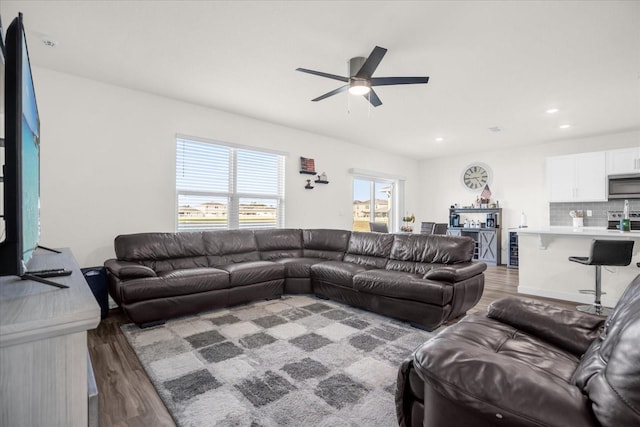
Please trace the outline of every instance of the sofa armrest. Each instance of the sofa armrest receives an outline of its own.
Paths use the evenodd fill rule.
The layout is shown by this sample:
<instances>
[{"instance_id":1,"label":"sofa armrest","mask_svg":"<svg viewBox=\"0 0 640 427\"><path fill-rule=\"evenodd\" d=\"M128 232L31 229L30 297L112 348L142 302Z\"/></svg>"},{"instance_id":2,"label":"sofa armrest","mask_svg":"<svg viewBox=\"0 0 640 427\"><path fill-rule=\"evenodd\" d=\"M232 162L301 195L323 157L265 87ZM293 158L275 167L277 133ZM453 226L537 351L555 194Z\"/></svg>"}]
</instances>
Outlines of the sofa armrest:
<instances>
[{"instance_id":1,"label":"sofa armrest","mask_svg":"<svg viewBox=\"0 0 640 427\"><path fill-rule=\"evenodd\" d=\"M488 308L488 317L510 325L524 332L531 334L560 347L578 356L583 355L593 340L600 336L603 327L606 319L601 318L577 311L563 309L559 307L539 301L524 298L510 297L505 297L491 303Z\"/></svg>"},{"instance_id":2,"label":"sofa armrest","mask_svg":"<svg viewBox=\"0 0 640 427\"><path fill-rule=\"evenodd\" d=\"M104 264L109 272L117 277L121 280L150 277L157 277L155 271L148 267L129 261L123 261L115 259L108 259Z\"/></svg>"},{"instance_id":3,"label":"sofa armrest","mask_svg":"<svg viewBox=\"0 0 640 427\"><path fill-rule=\"evenodd\" d=\"M422 277L425 279L454 283L462 281L482 273L486 270L487 266L484 262L473 262L471 263L456 264L443 267L437 267L430 270Z\"/></svg>"}]
</instances>

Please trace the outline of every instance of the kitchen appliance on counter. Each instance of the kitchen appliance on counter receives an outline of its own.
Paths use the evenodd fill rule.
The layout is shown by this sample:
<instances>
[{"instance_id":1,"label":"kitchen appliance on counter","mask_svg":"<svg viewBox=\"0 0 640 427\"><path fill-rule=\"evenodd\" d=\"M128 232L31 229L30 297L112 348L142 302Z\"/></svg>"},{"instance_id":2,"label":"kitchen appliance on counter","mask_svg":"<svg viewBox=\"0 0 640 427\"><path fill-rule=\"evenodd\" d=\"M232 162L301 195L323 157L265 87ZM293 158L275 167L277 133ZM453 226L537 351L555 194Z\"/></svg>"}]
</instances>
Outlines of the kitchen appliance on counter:
<instances>
[{"instance_id":1,"label":"kitchen appliance on counter","mask_svg":"<svg viewBox=\"0 0 640 427\"><path fill-rule=\"evenodd\" d=\"M620 220L624 218L624 212L621 210L617 211L607 211L607 218L608 222L607 229L612 230L620 230ZM640 211L629 211L630 226L630 230L640 230Z\"/></svg>"}]
</instances>

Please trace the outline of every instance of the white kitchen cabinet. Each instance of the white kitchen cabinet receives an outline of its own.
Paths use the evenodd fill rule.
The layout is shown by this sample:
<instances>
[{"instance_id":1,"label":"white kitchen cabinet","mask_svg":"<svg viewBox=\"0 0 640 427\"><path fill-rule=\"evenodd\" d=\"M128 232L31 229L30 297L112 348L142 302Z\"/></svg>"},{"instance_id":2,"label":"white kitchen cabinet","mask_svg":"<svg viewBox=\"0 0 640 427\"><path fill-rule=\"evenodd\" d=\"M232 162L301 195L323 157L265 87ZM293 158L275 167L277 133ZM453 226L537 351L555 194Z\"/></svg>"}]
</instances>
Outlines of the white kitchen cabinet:
<instances>
[{"instance_id":1,"label":"white kitchen cabinet","mask_svg":"<svg viewBox=\"0 0 640 427\"><path fill-rule=\"evenodd\" d=\"M571 155L551 157L547 158L547 178L550 202L607 201L606 188L606 156L604 152L583 153Z\"/></svg>"},{"instance_id":2,"label":"white kitchen cabinet","mask_svg":"<svg viewBox=\"0 0 640 427\"><path fill-rule=\"evenodd\" d=\"M606 155L607 165L607 174L610 175L636 173L640 173L640 147L635 147L631 148L621 149L607 151Z\"/></svg>"}]
</instances>

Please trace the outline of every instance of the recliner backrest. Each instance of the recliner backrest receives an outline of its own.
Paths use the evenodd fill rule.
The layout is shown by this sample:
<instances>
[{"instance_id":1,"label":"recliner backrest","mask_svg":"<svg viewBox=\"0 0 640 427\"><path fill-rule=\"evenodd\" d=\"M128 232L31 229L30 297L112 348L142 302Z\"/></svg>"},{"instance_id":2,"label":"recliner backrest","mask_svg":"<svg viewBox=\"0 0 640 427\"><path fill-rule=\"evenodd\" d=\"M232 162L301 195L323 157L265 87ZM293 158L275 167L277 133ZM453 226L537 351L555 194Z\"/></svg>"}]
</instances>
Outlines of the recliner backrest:
<instances>
[{"instance_id":1,"label":"recliner backrest","mask_svg":"<svg viewBox=\"0 0 640 427\"><path fill-rule=\"evenodd\" d=\"M165 233L150 232L124 235L117 236L113 242L117 259L136 262L151 268L157 272L169 271L177 269L207 267L208 263L206 251L201 232Z\"/></svg>"},{"instance_id":2,"label":"recliner backrest","mask_svg":"<svg viewBox=\"0 0 640 427\"><path fill-rule=\"evenodd\" d=\"M257 244L253 230L221 230L217 231L207 231L203 232L203 238L209 266L214 267L235 263L243 262L256 261L260 260Z\"/></svg>"},{"instance_id":3,"label":"recliner backrest","mask_svg":"<svg viewBox=\"0 0 640 427\"><path fill-rule=\"evenodd\" d=\"M595 340L584 355L573 376L572 382L584 392L592 403L592 408L601 425L610 427L640 425L640 274L630 283L607 320L601 337Z\"/></svg>"},{"instance_id":4,"label":"recliner backrest","mask_svg":"<svg viewBox=\"0 0 640 427\"><path fill-rule=\"evenodd\" d=\"M346 251L351 232L346 230L326 229L306 229L302 231L303 241L303 257L320 258L331 260L342 260Z\"/></svg>"},{"instance_id":5,"label":"recliner backrest","mask_svg":"<svg viewBox=\"0 0 640 427\"><path fill-rule=\"evenodd\" d=\"M393 242L394 235L390 234L363 232L352 232L349 241L348 249L343 259L346 262L364 265L375 268L384 268L388 260Z\"/></svg>"},{"instance_id":6,"label":"recliner backrest","mask_svg":"<svg viewBox=\"0 0 640 427\"><path fill-rule=\"evenodd\" d=\"M473 253L476 245L472 238L451 236L407 234L394 235L394 239L386 269L398 271L404 271L419 274L423 274L435 267L450 264L469 262L473 259Z\"/></svg>"},{"instance_id":7,"label":"recliner backrest","mask_svg":"<svg viewBox=\"0 0 640 427\"><path fill-rule=\"evenodd\" d=\"M255 230L254 232L258 249L262 260L270 260L284 258L303 257L302 230L298 229L266 229L264 230Z\"/></svg>"}]
</instances>

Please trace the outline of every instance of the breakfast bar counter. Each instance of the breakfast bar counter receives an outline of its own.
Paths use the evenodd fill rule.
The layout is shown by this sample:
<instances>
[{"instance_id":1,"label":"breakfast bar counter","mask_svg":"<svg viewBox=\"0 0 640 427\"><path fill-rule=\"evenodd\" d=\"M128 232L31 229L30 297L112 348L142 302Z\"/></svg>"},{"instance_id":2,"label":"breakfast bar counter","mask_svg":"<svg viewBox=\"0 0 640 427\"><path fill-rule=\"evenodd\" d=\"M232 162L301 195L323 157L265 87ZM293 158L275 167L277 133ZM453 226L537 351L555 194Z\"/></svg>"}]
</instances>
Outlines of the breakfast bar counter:
<instances>
[{"instance_id":1,"label":"breakfast bar counter","mask_svg":"<svg viewBox=\"0 0 640 427\"><path fill-rule=\"evenodd\" d=\"M612 239L635 240L632 262L628 267L603 267L602 272L602 285L603 293L602 302L604 306L611 307L616 303L625 288L640 271L636 264L640 259L640 231L621 232L617 230L609 230L603 227L575 227L554 226L542 228L518 228L519 274L518 292L521 293L589 304L593 303L593 295L579 293L581 289L594 290L595 276L595 267L578 264L567 260L571 256L589 256L592 239Z\"/></svg>"}]
</instances>

